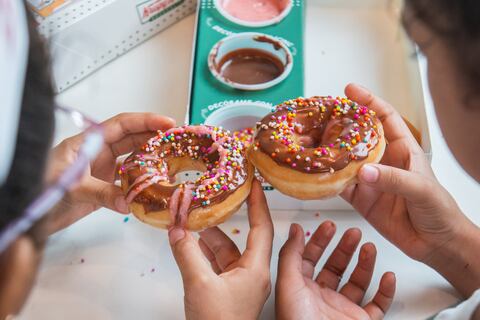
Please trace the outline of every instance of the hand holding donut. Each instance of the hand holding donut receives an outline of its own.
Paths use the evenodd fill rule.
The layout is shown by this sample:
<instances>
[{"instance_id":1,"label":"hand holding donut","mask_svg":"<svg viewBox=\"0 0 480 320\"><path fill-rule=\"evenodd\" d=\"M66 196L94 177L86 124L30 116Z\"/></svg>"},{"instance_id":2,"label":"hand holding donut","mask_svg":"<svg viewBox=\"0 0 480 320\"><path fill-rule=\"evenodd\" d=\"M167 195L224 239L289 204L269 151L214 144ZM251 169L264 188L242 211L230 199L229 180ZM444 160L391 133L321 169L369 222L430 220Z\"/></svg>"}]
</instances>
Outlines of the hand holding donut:
<instances>
[{"instance_id":1,"label":"hand holding donut","mask_svg":"<svg viewBox=\"0 0 480 320\"><path fill-rule=\"evenodd\" d=\"M95 161L90 166L80 182L73 190L69 191L61 202L54 208L49 221L49 234L66 227L85 216L103 206L115 211L125 214L129 212L121 188L115 185L116 175L116 162L117 158L144 144L146 140L154 135L157 130L165 130L175 125L175 121L170 118L155 114L145 113L124 113L113 117L103 122L105 137L103 148ZM80 134L64 140L54 148L46 179L55 180L58 175L76 159L78 150L83 142L83 136Z\"/></svg>"},{"instance_id":2,"label":"hand holding donut","mask_svg":"<svg viewBox=\"0 0 480 320\"><path fill-rule=\"evenodd\" d=\"M426 158L423 151L396 110L390 105L360 86L351 84L346 87L345 92L349 98L366 105L376 112L383 124L386 138L388 142L381 164L371 164L363 166L359 173L359 183L346 189L341 195L359 212L385 237L409 256L430 265L444 276L465 296L469 296L476 288L480 287L480 264L477 257L480 235L480 230L465 217L450 194L438 183Z\"/></svg>"},{"instance_id":3,"label":"hand holding donut","mask_svg":"<svg viewBox=\"0 0 480 320\"><path fill-rule=\"evenodd\" d=\"M273 236L273 226L270 215L262 189L258 181L253 181L251 194L248 199L248 215L250 227L245 251L241 253L231 239L217 227L206 230L200 233L200 241L196 240L190 232L178 227L173 227L169 232L169 238L173 253L182 275L185 294L185 311L187 319L257 319L270 293L271 284L270 277L270 264ZM210 266L205 258L210 262Z\"/></svg>"}]
</instances>

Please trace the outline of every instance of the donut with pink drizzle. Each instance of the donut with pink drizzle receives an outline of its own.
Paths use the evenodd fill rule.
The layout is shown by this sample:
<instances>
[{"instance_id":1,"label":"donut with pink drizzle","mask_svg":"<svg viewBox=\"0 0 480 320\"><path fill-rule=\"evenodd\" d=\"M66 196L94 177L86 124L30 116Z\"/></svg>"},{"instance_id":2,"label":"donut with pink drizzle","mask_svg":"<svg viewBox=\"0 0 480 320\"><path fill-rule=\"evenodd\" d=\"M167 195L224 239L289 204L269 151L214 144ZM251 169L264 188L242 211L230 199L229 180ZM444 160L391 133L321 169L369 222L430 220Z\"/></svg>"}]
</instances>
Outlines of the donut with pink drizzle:
<instances>
[{"instance_id":1,"label":"donut with pink drizzle","mask_svg":"<svg viewBox=\"0 0 480 320\"><path fill-rule=\"evenodd\" d=\"M200 230L217 225L237 211L249 194L254 172L252 165L246 160L246 148L243 142L233 136L229 131L209 126L184 126L163 132L159 131L157 135L149 140L141 149L134 152L126 159L120 169L121 182L131 211L143 222L162 228L168 228L174 225L178 225L190 230ZM204 171L202 175L194 181L175 183L175 174L189 170Z\"/></svg>"}]
</instances>

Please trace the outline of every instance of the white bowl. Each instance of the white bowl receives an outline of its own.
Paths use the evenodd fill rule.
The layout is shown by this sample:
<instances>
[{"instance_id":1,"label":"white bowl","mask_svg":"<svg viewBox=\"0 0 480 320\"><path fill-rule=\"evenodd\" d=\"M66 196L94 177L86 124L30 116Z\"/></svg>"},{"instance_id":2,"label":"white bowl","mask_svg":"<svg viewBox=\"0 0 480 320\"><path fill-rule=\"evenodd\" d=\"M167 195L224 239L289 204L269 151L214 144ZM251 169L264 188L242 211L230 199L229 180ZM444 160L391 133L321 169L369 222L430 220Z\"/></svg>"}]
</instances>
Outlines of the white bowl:
<instances>
[{"instance_id":1,"label":"white bowl","mask_svg":"<svg viewBox=\"0 0 480 320\"><path fill-rule=\"evenodd\" d=\"M207 125L219 127L232 131L242 130L249 127L254 128L257 122L265 117L269 113L271 112L273 107L271 104L260 102L233 102L215 111L208 116L203 124Z\"/></svg>"},{"instance_id":2,"label":"white bowl","mask_svg":"<svg viewBox=\"0 0 480 320\"><path fill-rule=\"evenodd\" d=\"M212 74L217 80L230 87L237 89L245 90L249 91L262 90L269 88L283 81L291 72L293 65L293 55L287 46L280 40L272 36L260 33L249 32L230 35L224 38L215 44L210 51L208 58L208 66ZM282 62L284 69L281 75L270 81L257 84L244 84L238 83L225 79L218 71L216 67L225 55L239 49L254 49L266 51L276 57ZM257 39L267 39L270 41L260 41Z\"/></svg>"},{"instance_id":3,"label":"white bowl","mask_svg":"<svg viewBox=\"0 0 480 320\"><path fill-rule=\"evenodd\" d=\"M234 23L242 26L256 28L263 27L279 23L281 21L289 14L292 8L293 4L293 0L289 0L286 6L281 13L277 16L271 19L262 21L251 21L243 20L232 15L224 9L222 4L224 0L214 0L214 3L217 10L223 17L230 21ZM240 1L242 0L237 0Z\"/></svg>"}]
</instances>

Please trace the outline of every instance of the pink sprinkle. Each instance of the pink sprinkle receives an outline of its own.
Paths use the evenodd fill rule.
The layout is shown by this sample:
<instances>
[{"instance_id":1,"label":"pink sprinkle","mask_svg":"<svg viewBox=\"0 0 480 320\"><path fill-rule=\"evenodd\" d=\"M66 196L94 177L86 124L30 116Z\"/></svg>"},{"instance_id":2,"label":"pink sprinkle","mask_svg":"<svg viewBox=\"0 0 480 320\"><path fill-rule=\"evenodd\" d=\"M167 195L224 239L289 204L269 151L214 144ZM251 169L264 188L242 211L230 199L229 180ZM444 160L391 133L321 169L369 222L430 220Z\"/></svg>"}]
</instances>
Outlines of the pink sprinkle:
<instances>
[{"instance_id":1,"label":"pink sprinkle","mask_svg":"<svg viewBox=\"0 0 480 320\"><path fill-rule=\"evenodd\" d=\"M307 230L306 235L308 238L311 234L311 232L309 231L308 232Z\"/></svg>"},{"instance_id":2,"label":"pink sprinkle","mask_svg":"<svg viewBox=\"0 0 480 320\"><path fill-rule=\"evenodd\" d=\"M359 119L359 115L358 114L354 114L354 119Z\"/></svg>"}]
</instances>

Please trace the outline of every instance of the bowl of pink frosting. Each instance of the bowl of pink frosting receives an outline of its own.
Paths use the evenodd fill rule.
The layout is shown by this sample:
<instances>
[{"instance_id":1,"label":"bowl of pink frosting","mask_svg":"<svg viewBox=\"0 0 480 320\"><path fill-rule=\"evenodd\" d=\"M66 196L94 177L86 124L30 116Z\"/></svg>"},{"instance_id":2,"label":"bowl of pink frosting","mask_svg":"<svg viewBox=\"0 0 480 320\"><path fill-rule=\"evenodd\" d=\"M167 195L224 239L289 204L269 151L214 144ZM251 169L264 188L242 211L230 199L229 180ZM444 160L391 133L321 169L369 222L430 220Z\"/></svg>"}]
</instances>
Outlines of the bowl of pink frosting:
<instances>
[{"instance_id":1,"label":"bowl of pink frosting","mask_svg":"<svg viewBox=\"0 0 480 320\"><path fill-rule=\"evenodd\" d=\"M292 0L214 0L215 6L219 13L228 20L236 24L248 27L263 27L279 23L281 21L288 15L292 7Z\"/></svg>"}]
</instances>

